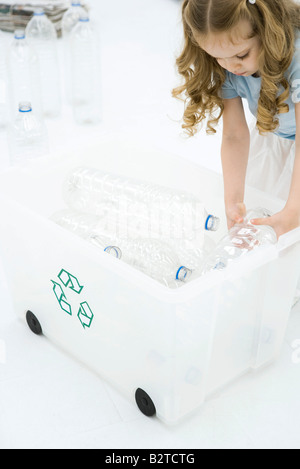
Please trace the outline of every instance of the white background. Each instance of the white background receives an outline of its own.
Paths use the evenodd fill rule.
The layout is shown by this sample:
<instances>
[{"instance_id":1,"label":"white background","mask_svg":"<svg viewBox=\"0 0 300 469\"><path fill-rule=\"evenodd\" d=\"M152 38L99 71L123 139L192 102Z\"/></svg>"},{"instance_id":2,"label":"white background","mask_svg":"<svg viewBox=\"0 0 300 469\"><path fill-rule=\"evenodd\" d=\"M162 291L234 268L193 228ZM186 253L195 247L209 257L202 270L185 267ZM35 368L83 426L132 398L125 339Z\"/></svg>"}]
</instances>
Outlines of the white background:
<instances>
[{"instance_id":1,"label":"white background","mask_svg":"<svg viewBox=\"0 0 300 469\"><path fill-rule=\"evenodd\" d=\"M195 415L175 427L167 427L155 418L149 419L142 415L134 404L125 400L110 385L56 348L46 339L34 335L16 319L11 307L3 273L0 274L0 448L173 448L177 449L210 448L300 448L300 304L293 309L281 355L274 364L256 374L249 374L241 378L208 401ZM47 120L52 154L65 150L71 151L105 134L142 140L146 145L150 143L214 170L220 173L220 149L221 125L216 136L207 137L204 131L189 141L181 136L180 121L183 105L171 98L171 89L179 83L174 64L181 45L180 2L176 0L90 0L92 18L97 24L101 39L103 118L99 126L83 127L73 123L72 112L64 101L62 116L55 120ZM9 163L6 134L3 130L0 134L0 165L3 170ZM62 41L58 42L61 61L62 59Z\"/></svg>"}]
</instances>

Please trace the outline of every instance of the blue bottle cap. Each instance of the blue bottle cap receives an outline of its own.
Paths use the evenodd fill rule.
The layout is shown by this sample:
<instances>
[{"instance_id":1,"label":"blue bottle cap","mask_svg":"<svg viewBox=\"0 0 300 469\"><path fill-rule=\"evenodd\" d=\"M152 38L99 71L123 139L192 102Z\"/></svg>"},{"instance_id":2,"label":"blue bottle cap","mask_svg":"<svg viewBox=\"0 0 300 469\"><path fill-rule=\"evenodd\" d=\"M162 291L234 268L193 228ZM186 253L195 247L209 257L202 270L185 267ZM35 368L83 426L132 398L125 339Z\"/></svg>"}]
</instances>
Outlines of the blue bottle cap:
<instances>
[{"instance_id":1,"label":"blue bottle cap","mask_svg":"<svg viewBox=\"0 0 300 469\"><path fill-rule=\"evenodd\" d=\"M25 37L25 31L22 29L17 29L16 31L15 29L14 38L17 39L24 39Z\"/></svg>"},{"instance_id":2,"label":"blue bottle cap","mask_svg":"<svg viewBox=\"0 0 300 469\"><path fill-rule=\"evenodd\" d=\"M43 9L41 8L37 8L34 12L34 16L41 16L45 15L45 13Z\"/></svg>"},{"instance_id":3,"label":"blue bottle cap","mask_svg":"<svg viewBox=\"0 0 300 469\"><path fill-rule=\"evenodd\" d=\"M176 274L176 280L185 281L189 278L192 273L192 271L186 267L184 266L180 266Z\"/></svg>"},{"instance_id":4,"label":"blue bottle cap","mask_svg":"<svg viewBox=\"0 0 300 469\"><path fill-rule=\"evenodd\" d=\"M210 231L217 231L219 227L220 223L220 219L219 218L212 215L208 215L208 216L205 223L205 230Z\"/></svg>"},{"instance_id":5,"label":"blue bottle cap","mask_svg":"<svg viewBox=\"0 0 300 469\"><path fill-rule=\"evenodd\" d=\"M30 112L32 111L32 107L30 103L28 102L23 102L19 103L19 112L25 113L26 112Z\"/></svg>"},{"instance_id":6,"label":"blue bottle cap","mask_svg":"<svg viewBox=\"0 0 300 469\"><path fill-rule=\"evenodd\" d=\"M79 17L79 21L82 22L89 22L90 20L89 15L85 12Z\"/></svg>"}]
</instances>

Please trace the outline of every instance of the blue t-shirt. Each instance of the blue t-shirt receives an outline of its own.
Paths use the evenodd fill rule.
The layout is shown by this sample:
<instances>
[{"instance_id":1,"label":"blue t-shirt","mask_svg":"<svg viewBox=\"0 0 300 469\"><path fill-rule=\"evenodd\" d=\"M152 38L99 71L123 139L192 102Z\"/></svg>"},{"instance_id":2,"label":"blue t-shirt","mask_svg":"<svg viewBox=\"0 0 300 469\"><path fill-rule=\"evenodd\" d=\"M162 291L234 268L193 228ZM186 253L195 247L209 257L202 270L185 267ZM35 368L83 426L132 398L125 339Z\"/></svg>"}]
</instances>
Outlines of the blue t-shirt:
<instances>
[{"instance_id":1,"label":"blue t-shirt","mask_svg":"<svg viewBox=\"0 0 300 469\"><path fill-rule=\"evenodd\" d=\"M288 98L285 102L289 105L289 113L278 114L279 126L274 133L281 137L295 140L296 129L295 112L295 103L300 102L300 32L296 35L295 46L295 51L293 59L289 68L284 74L290 85L290 93ZM250 111L257 118L257 109L261 86L261 77L248 76L246 77L236 75L226 71L226 78L221 91L221 96L225 99L231 99L239 96L243 98L247 99ZM282 85L279 90L279 95L284 91Z\"/></svg>"}]
</instances>

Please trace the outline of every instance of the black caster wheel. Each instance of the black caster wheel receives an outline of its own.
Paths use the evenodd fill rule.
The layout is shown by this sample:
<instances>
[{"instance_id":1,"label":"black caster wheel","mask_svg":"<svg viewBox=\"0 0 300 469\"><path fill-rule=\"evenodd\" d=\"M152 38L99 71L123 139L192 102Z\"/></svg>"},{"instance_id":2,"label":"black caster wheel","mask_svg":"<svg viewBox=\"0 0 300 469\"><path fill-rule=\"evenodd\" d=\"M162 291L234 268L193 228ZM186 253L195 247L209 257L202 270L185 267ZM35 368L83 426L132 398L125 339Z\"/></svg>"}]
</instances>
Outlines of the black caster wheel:
<instances>
[{"instance_id":1,"label":"black caster wheel","mask_svg":"<svg viewBox=\"0 0 300 469\"><path fill-rule=\"evenodd\" d=\"M155 406L153 402L147 393L143 390L139 388L138 388L135 393L135 399L138 407L141 412L145 415L149 417L153 416L156 414L156 410Z\"/></svg>"},{"instance_id":2,"label":"black caster wheel","mask_svg":"<svg viewBox=\"0 0 300 469\"><path fill-rule=\"evenodd\" d=\"M30 311L28 310L26 314L26 320L29 327L31 331L37 335L41 335L42 333L42 328L38 320L34 314Z\"/></svg>"}]
</instances>

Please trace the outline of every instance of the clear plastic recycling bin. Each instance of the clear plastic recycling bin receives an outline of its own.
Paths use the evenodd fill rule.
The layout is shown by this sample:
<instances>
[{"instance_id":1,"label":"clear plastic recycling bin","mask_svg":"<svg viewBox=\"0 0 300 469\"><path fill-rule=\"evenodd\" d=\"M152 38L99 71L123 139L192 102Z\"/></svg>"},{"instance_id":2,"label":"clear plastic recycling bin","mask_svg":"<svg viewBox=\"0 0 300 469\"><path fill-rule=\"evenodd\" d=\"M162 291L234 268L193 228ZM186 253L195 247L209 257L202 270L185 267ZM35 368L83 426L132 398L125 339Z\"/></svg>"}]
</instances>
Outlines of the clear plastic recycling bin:
<instances>
[{"instance_id":1,"label":"clear plastic recycling bin","mask_svg":"<svg viewBox=\"0 0 300 469\"><path fill-rule=\"evenodd\" d=\"M295 230L282 237L277 244L257 249L242 257L223 271L215 271L191 281L176 290L168 288L127 264L116 259L52 222L48 217L65 206L62 196L62 183L71 169L81 164L191 192L204 202L207 210L221 218L220 230L209 234L217 241L226 233L226 226L224 209L222 176L173 155L128 143L102 139L98 144L46 164L35 163L28 169L9 169L0 173L0 248L15 311L37 333L41 333L92 369L136 403L145 415L156 415L167 424L175 423L200 407L211 394L247 371L255 370L273 361L280 352L300 270L300 229ZM248 208L263 206L272 211L281 210L284 202L247 187L246 200Z\"/></svg>"}]
</instances>

